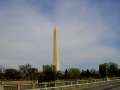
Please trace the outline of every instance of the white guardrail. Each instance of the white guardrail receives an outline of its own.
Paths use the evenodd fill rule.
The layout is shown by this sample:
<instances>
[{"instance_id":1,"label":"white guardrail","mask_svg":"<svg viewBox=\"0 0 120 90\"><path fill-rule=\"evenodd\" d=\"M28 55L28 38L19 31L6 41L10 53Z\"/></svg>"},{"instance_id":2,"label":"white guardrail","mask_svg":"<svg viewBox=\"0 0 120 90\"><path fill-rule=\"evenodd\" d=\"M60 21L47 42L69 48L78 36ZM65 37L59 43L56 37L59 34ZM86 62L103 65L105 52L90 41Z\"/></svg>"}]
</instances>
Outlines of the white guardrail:
<instances>
[{"instance_id":1,"label":"white guardrail","mask_svg":"<svg viewBox=\"0 0 120 90\"><path fill-rule=\"evenodd\" d=\"M111 84L116 83L120 83L120 79L116 79L114 80L100 81L90 83L78 84L67 85L54 87L38 88L36 89L26 89L29 90L70 90L75 89L76 90L88 88L95 87L103 85Z\"/></svg>"}]
</instances>

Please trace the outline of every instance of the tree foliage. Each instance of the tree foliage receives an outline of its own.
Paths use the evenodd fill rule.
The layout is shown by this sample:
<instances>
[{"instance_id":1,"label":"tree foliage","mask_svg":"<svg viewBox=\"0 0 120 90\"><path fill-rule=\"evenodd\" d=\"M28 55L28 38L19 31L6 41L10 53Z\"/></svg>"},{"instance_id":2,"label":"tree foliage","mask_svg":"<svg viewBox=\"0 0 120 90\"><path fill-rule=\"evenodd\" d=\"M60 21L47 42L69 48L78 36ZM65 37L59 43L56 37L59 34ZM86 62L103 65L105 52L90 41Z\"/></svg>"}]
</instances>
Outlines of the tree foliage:
<instances>
[{"instance_id":1,"label":"tree foliage","mask_svg":"<svg viewBox=\"0 0 120 90\"><path fill-rule=\"evenodd\" d=\"M118 68L118 64L111 62L110 63L106 63L102 64L99 65L99 72L101 76L102 77L106 77L107 76L112 77L113 76L117 76L118 74L119 69Z\"/></svg>"},{"instance_id":2,"label":"tree foliage","mask_svg":"<svg viewBox=\"0 0 120 90\"><path fill-rule=\"evenodd\" d=\"M79 79L80 77L80 70L76 68L70 68L68 71L68 72L69 77L68 75L69 79Z\"/></svg>"},{"instance_id":3,"label":"tree foliage","mask_svg":"<svg viewBox=\"0 0 120 90\"><path fill-rule=\"evenodd\" d=\"M21 65L19 66L19 70L11 68L7 68L7 69L0 68L0 80L38 80L40 82L45 82L54 81L58 79L59 80L66 80L70 79L68 80L75 79L81 79L98 78L105 78L106 76L111 77L120 77L120 67L119 69L118 64L110 62L111 63L107 63L101 64L99 66L99 70L91 69L83 70L82 69L80 73L80 69L76 68L73 68L65 69L65 71L57 71L55 70L55 66L51 65L43 65L43 69L42 71L38 71L38 69L29 64Z\"/></svg>"},{"instance_id":4,"label":"tree foliage","mask_svg":"<svg viewBox=\"0 0 120 90\"><path fill-rule=\"evenodd\" d=\"M28 64L24 65L20 65L19 68L19 69L22 74L22 78L28 80L36 80L38 76L38 69L37 68L33 68L32 65Z\"/></svg>"},{"instance_id":5,"label":"tree foliage","mask_svg":"<svg viewBox=\"0 0 120 90\"><path fill-rule=\"evenodd\" d=\"M43 80L48 81L55 81L57 78L57 73L54 66L52 65L43 65L43 74L45 79Z\"/></svg>"},{"instance_id":6,"label":"tree foliage","mask_svg":"<svg viewBox=\"0 0 120 90\"><path fill-rule=\"evenodd\" d=\"M21 74L18 70L14 69L6 69L4 75L6 79L11 80L17 80L21 78Z\"/></svg>"}]
</instances>

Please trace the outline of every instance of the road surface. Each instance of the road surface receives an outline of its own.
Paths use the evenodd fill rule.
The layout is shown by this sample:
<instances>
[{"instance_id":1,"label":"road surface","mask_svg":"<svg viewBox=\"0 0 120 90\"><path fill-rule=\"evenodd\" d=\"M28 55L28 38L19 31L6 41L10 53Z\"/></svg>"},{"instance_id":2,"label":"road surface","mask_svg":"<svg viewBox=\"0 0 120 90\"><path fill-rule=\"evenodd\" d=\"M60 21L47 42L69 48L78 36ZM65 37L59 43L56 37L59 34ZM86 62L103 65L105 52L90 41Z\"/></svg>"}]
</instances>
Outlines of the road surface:
<instances>
[{"instance_id":1,"label":"road surface","mask_svg":"<svg viewBox=\"0 0 120 90\"><path fill-rule=\"evenodd\" d=\"M117 82L117 83L105 85L94 87L95 88L83 89L84 90L120 90L120 82Z\"/></svg>"}]
</instances>

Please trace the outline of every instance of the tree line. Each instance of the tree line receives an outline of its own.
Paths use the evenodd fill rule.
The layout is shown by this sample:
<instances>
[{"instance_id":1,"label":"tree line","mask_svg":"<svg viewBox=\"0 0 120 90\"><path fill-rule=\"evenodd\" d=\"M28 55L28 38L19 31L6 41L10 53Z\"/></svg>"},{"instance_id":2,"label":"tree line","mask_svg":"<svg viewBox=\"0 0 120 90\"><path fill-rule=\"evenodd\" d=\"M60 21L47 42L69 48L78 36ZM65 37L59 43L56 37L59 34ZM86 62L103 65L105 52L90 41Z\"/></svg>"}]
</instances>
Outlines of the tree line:
<instances>
[{"instance_id":1,"label":"tree line","mask_svg":"<svg viewBox=\"0 0 120 90\"><path fill-rule=\"evenodd\" d=\"M40 82L46 82L58 80L70 80L75 79L73 80L78 79L88 79L92 78L96 79L108 77L120 77L120 69L118 64L110 62L111 63L107 63L101 64L99 66L99 70L92 69L82 70L81 70L77 68L72 68L66 69L63 71L56 71L54 66L52 65L43 65L43 70L41 71L38 70L38 68L31 67L33 66L29 64L24 65L20 65L19 68L20 69L7 68L3 70L1 67L0 72L0 80L38 80Z\"/></svg>"}]
</instances>

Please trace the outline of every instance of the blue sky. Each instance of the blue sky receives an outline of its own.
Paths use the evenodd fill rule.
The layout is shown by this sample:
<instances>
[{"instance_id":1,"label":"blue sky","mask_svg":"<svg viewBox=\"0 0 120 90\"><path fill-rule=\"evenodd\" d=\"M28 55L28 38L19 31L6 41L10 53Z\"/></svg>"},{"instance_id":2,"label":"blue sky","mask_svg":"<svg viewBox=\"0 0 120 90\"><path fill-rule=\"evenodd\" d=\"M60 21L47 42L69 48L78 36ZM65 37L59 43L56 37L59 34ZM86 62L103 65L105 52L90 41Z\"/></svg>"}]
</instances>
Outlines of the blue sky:
<instances>
[{"instance_id":1,"label":"blue sky","mask_svg":"<svg viewBox=\"0 0 120 90\"><path fill-rule=\"evenodd\" d=\"M119 38L120 30L120 0L0 0L0 64L9 67L15 67L21 64L25 64L29 63L33 65L41 68L43 64L52 64L53 30L55 26L57 26L59 33L60 52L61 68L62 69L70 67L87 68L99 68L97 67L100 63L109 62L114 62L120 64L120 36Z\"/></svg>"}]
</instances>

